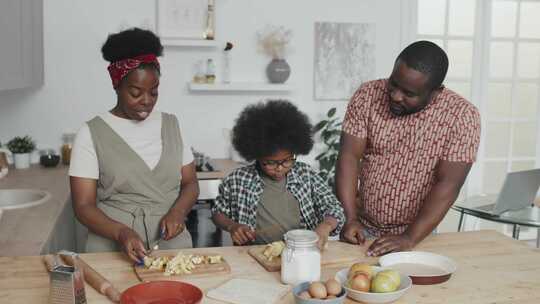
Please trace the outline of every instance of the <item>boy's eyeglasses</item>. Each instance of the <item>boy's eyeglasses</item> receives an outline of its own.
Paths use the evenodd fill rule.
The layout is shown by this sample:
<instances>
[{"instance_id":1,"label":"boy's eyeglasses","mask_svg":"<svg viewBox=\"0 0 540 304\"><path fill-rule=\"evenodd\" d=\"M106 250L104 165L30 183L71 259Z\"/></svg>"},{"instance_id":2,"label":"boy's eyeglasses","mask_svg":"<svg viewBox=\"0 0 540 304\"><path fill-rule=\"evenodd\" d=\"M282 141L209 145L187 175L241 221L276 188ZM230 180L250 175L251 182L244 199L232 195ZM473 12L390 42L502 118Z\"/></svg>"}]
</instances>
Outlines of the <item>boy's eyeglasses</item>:
<instances>
[{"instance_id":1,"label":"boy's eyeglasses","mask_svg":"<svg viewBox=\"0 0 540 304\"><path fill-rule=\"evenodd\" d=\"M284 168L290 168L295 164L296 158L295 156L291 156L293 157L282 160L266 160L260 161L261 165L269 169L277 169L280 165Z\"/></svg>"}]
</instances>

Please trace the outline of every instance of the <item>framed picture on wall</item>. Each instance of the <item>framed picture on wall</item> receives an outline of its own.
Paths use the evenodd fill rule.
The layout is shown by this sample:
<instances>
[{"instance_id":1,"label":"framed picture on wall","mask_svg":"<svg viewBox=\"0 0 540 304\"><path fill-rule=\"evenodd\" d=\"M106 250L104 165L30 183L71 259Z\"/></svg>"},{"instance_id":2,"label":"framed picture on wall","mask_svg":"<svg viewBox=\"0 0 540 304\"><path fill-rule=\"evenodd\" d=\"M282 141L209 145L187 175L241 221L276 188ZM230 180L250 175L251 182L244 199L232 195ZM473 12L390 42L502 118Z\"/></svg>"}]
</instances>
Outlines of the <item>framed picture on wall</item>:
<instances>
[{"instance_id":1,"label":"framed picture on wall","mask_svg":"<svg viewBox=\"0 0 540 304\"><path fill-rule=\"evenodd\" d=\"M179 39L206 39L209 1L213 4L213 0L157 0L157 31L161 38L172 40Z\"/></svg>"},{"instance_id":2,"label":"framed picture on wall","mask_svg":"<svg viewBox=\"0 0 540 304\"><path fill-rule=\"evenodd\" d=\"M347 23L325 22L315 22L315 32L314 81L314 100L349 100L352 95L359 86L364 82L373 79L375 72L375 24L371 23Z\"/></svg>"}]
</instances>

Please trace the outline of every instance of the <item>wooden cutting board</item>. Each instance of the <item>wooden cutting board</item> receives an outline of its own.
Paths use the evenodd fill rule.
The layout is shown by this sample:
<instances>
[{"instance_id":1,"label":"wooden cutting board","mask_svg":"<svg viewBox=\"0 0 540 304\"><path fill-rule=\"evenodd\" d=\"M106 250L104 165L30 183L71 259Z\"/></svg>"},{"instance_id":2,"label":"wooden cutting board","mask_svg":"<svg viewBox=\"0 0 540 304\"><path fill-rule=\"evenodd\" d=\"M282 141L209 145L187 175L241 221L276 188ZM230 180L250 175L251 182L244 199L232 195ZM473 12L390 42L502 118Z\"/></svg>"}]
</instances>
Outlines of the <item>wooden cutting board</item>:
<instances>
[{"instance_id":1,"label":"wooden cutting board","mask_svg":"<svg viewBox=\"0 0 540 304\"><path fill-rule=\"evenodd\" d=\"M133 266L134 271L139 281L144 282L162 280L183 280L185 276L195 276L199 277L206 276L212 276L216 274L223 274L230 273L231 270L229 265L226 260L222 256L222 262L214 264L202 264L198 265L194 268L190 274L171 275L169 276L165 275L163 270L152 269L148 269L143 266ZM170 256L172 259L175 255L170 253L164 252L155 252L153 255L157 257L164 256ZM189 254L198 255L219 255L214 253L194 253L190 252Z\"/></svg>"},{"instance_id":2,"label":"wooden cutting board","mask_svg":"<svg viewBox=\"0 0 540 304\"><path fill-rule=\"evenodd\" d=\"M321 253L321 265L325 266L335 264L346 264L366 259L366 257L362 246L347 243L338 241L328 241L328 248ZM262 254L266 245L256 245L248 249L248 254L251 256L269 272L273 272L280 271L281 267L281 257L274 258L272 261L268 261L266 257Z\"/></svg>"}]
</instances>

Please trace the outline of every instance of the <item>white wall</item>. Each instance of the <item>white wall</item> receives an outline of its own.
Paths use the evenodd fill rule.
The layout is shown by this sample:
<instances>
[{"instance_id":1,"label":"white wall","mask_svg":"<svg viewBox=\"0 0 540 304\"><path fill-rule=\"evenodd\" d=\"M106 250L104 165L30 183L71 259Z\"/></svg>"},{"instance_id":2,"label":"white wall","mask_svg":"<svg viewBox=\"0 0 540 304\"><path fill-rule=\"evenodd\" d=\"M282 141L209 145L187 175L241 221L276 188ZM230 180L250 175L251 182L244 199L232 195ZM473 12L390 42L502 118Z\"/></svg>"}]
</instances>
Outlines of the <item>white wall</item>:
<instances>
[{"instance_id":1,"label":"white wall","mask_svg":"<svg viewBox=\"0 0 540 304\"><path fill-rule=\"evenodd\" d=\"M88 1L58 0L44 0L45 85L37 90L0 92L0 141L5 142L14 136L29 134L36 139L40 148L47 147L58 149L61 143L61 134L68 131L75 132L83 122L102 112L111 109L115 103L115 97L106 68L107 64L101 57L100 48L108 33L116 32L129 26L154 26L156 11L155 1L143 0ZM376 52L376 77L384 77L389 74L395 57L401 48L401 1L391 0L216 0L216 35L218 40L233 42L233 81L265 81L264 70L269 59L256 50L255 32L267 24L283 25L293 30L292 53L287 58L292 68L292 74L288 82L296 84L296 89L289 95L284 95L292 100L316 122L330 107L337 106L342 114L347 102L322 102L313 100L314 22L319 21L346 22L375 22L377 31ZM221 129L231 127L234 119L244 106L266 97L280 97L276 95L219 94L190 94L185 85L192 78L194 64L198 59L214 58L218 64L218 78L221 50L217 49L166 47L162 60L162 75L158 109L177 114L182 121L184 136L198 149L215 157L226 157L226 144Z\"/></svg>"}]
</instances>

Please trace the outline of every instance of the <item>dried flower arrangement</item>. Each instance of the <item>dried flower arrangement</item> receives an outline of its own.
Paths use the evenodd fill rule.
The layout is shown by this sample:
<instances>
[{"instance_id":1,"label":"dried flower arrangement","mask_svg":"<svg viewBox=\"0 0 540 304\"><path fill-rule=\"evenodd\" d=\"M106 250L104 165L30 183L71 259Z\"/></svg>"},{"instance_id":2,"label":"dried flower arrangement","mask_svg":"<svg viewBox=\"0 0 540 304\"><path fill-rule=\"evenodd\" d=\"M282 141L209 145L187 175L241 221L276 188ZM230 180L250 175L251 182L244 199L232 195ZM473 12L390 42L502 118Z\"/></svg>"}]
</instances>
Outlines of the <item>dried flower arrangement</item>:
<instances>
[{"instance_id":1,"label":"dried flower arrangement","mask_svg":"<svg viewBox=\"0 0 540 304\"><path fill-rule=\"evenodd\" d=\"M274 59L284 59L285 56L288 50L288 45L291 39L292 34L292 30L286 28L282 26L277 26L269 25L264 28L258 31L257 34L260 52L261 51L265 53Z\"/></svg>"}]
</instances>

